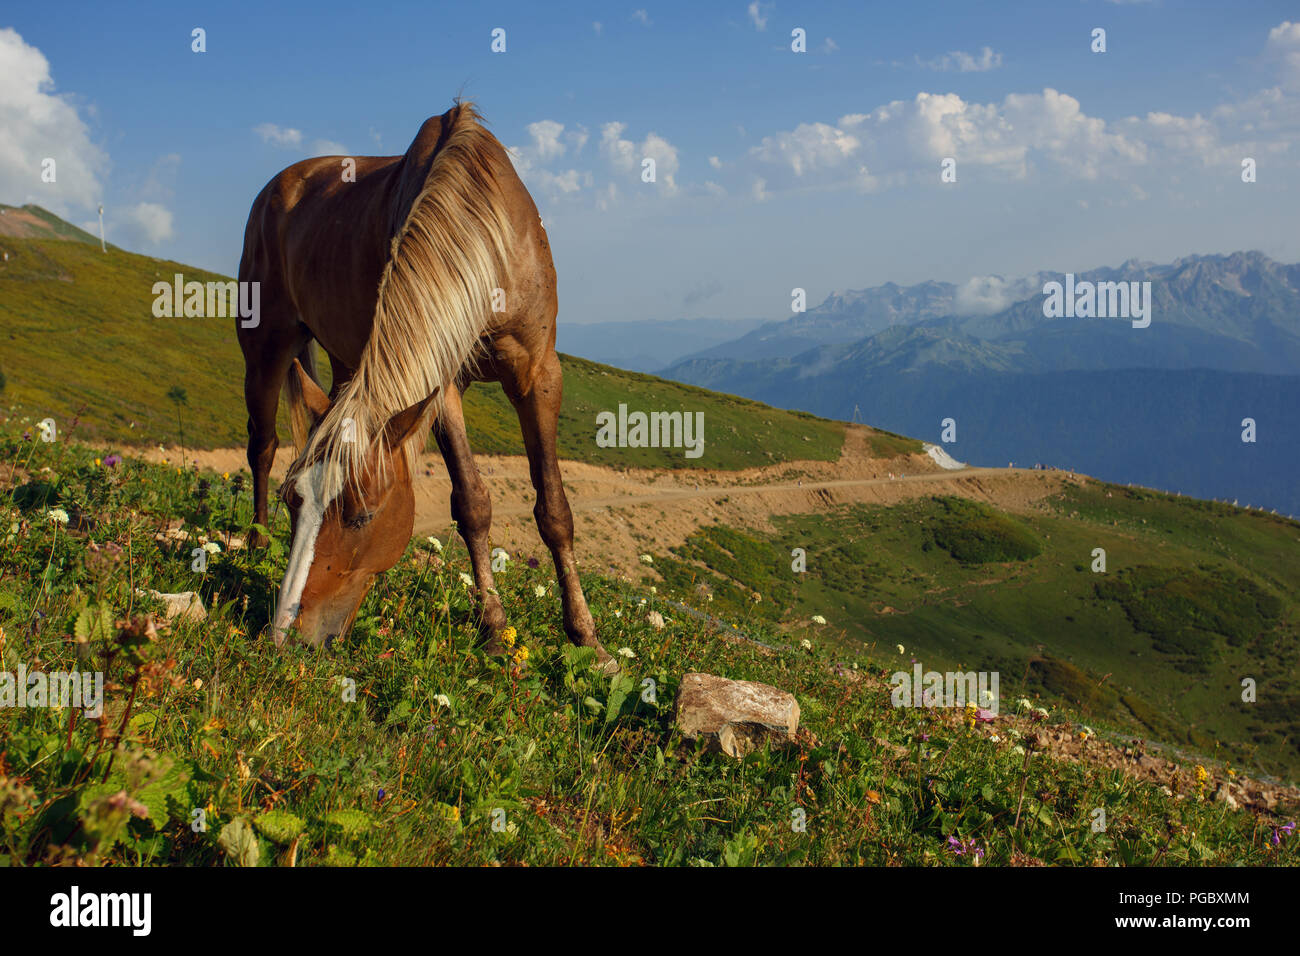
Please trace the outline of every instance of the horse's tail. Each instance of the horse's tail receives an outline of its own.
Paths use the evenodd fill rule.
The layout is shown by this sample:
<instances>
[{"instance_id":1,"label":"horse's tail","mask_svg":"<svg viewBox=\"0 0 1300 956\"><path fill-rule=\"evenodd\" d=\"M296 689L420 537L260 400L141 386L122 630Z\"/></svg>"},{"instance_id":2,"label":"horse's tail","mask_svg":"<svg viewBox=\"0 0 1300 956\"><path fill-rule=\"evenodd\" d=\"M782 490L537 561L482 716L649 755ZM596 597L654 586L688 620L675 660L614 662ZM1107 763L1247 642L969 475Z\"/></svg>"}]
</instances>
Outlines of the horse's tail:
<instances>
[{"instance_id":1,"label":"horse's tail","mask_svg":"<svg viewBox=\"0 0 1300 956\"><path fill-rule=\"evenodd\" d=\"M404 160L412 170L418 167L422 150L427 151L426 130L438 129L442 144L429 163L417 194L405 210L394 210L401 224L394 236L380 281L371 334L351 382L338 395L298 462L324 462L322 491L330 501L348 480L359 480L372 443L385 441L384 427L391 416L435 394L430 415L441 412L442 398L464 365L476 357L476 349L491 320L494 293L507 287L508 250L514 238L494 164L503 153L499 144L481 124L472 104L460 103L442 119L440 127L427 122ZM417 429L406 451L417 455L426 437L425 429ZM353 425L345 430L341 424L349 418Z\"/></svg>"},{"instance_id":2,"label":"horse's tail","mask_svg":"<svg viewBox=\"0 0 1300 956\"><path fill-rule=\"evenodd\" d=\"M291 432L295 448L300 452L305 448L309 440L312 422L298 376L291 371L286 377L283 391L290 416ZM297 357L305 372L318 384L320 380L317 371L314 340L309 340Z\"/></svg>"}]
</instances>

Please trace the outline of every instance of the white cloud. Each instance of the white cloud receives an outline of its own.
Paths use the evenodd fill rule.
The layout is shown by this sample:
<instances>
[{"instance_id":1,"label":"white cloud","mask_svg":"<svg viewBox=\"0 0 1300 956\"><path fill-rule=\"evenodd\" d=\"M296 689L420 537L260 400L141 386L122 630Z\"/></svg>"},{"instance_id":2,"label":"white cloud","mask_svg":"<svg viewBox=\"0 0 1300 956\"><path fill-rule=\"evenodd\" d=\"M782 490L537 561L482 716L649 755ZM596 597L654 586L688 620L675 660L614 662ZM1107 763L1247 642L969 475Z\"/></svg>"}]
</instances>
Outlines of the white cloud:
<instances>
[{"instance_id":1,"label":"white cloud","mask_svg":"<svg viewBox=\"0 0 1300 956\"><path fill-rule=\"evenodd\" d=\"M89 131L67 94L56 94L48 60L40 50L26 43L13 28L0 29L0 112L0 192L8 199L39 204L62 216L95 208L104 191L100 179L110 165L107 154L91 142ZM56 182L41 182L42 161L47 158L55 159Z\"/></svg>"},{"instance_id":2,"label":"white cloud","mask_svg":"<svg viewBox=\"0 0 1300 956\"><path fill-rule=\"evenodd\" d=\"M971 277L957 288L954 305L958 314L984 315L998 312L1013 303L1030 297L1037 291L1033 279L1018 279L1008 280L996 275Z\"/></svg>"},{"instance_id":3,"label":"white cloud","mask_svg":"<svg viewBox=\"0 0 1300 956\"><path fill-rule=\"evenodd\" d=\"M796 177L802 177L805 173L839 166L862 145L857 138L841 128L818 122L801 124L793 130L764 137L760 144L750 150L751 155L763 162L788 166Z\"/></svg>"},{"instance_id":4,"label":"white cloud","mask_svg":"<svg viewBox=\"0 0 1300 956\"><path fill-rule=\"evenodd\" d=\"M1076 99L1049 88L1038 94L1010 94L1000 103L971 103L954 94L919 93L914 99L893 101L864 114L848 114L835 123L802 123L792 130L767 136L749 152L751 159L768 170L766 175L775 187L851 185L866 189L937 177L939 160L954 157L959 168L980 166L1006 179L1024 179L1037 167L1074 178L1094 179L1104 171L1120 176L1125 169L1148 162L1146 144L1109 128L1103 120L1085 115Z\"/></svg>"},{"instance_id":5,"label":"white cloud","mask_svg":"<svg viewBox=\"0 0 1300 956\"><path fill-rule=\"evenodd\" d=\"M632 13L632 18L647 26L651 24L647 11L644 9L637 9Z\"/></svg>"},{"instance_id":6,"label":"white cloud","mask_svg":"<svg viewBox=\"0 0 1300 956\"><path fill-rule=\"evenodd\" d=\"M757 0L752 0L747 9L747 14L757 30L761 31L765 31L770 13L774 8L774 4L770 3L762 3Z\"/></svg>"},{"instance_id":7,"label":"white cloud","mask_svg":"<svg viewBox=\"0 0 1300 956\"><path fill-rule=\"evenodd\" d=\"M715 169L722 169L723 164L719 157L715 156L710 156L708 159L709 165Z\"/></svg>"},{"instance_id":8,"label":"white cloud","mask_svg":"<svg viewBox=\"0 0 1300 956\"><path fill-rule=\"evenodd\" d=\"M146 245L155 245L175 237L173 213L160 203L142 202L134 205L119 208L106 204L104 219L104 229L106 240L128 250L137 249ZM99 219L87 219L79 227L95 236L99 235Z\"/></svg>"},{"instance_id":9,"label":"white cloud","mask_svg":"<svg viewBox=\"0 0 1300 956\"><path fill-rule=\"evenodd\" d=\"M1279 73L1281 82L1288 90L1300 90L1300 22L1285 21L1269 31L1266 46L1266 54L1280 61Z\"/></svg>"},{"instance_id":10,"label":"white cloud","mask_svg":"<svg viewBox=\"0 0 1300 956\"><path fill-rule=\"evenodd\" d=\"M924 62L919 57L915 58L920 66L937 71L984 72L999 68L1002 64L1002 55L985 46L978 55L960 51L953 51Z\"/></svg>"},{"instance_id":11,"label":"white cloud","mask_svg":"<svg viewBox=\"0 0 1300 956\"><path fill-rule=\"evenodd\" d=\"M666 139L653 132L649 133L639 144L621 137L627 126L623 122L608 122L602 128L600 149L614 169L625 174L640 170L644 159L651 158L655 160L656 181L666 195L674 195L677 191L676 175L679 169L678 150Z\"/></svg>"},{"instance_id":12,"label":"white cloud","mask_svg":"<svg viewBox=\"0 0 1300 956\"><path fill-rule=\"evenodd\" d=\"M350 156L352 155L346 146L335 141L324 139L318 139L313 142L310 152L315 156Z\"/></svg>"},{"instance_id":13,"label":"white cloud","mask_svg":"<svg viewBox=\"0 0 1300 956\"><path fill-rule=\"evenodd\" d=\"M126 210L126 222L130 230L138 233L149 243L155 244L174 237L172 212L160 204L149 202L141 202Z\"/></svg>"},{"instance_id":14,"label":"white cloud","mask_svg":"<svg viewBox=\"0 0 1300 956\"><path fill-rule=\"evenodd\" d=\"M263 141L279 148L297 148L301 146L303 141L303 135L300 130L293 128L286 128L267 122L254 127L254 131Z\"/></svg>"}]
</instances>

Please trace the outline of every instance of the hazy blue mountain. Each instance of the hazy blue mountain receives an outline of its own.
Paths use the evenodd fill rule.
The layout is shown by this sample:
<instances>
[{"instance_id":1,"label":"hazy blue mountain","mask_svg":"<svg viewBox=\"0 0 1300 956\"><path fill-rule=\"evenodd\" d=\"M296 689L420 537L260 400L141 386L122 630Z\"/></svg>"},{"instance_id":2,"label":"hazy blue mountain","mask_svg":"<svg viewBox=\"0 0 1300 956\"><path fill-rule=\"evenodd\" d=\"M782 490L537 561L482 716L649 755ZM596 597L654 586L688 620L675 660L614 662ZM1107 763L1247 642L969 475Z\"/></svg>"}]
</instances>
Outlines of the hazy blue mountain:
<instances>
[{"instance_id":1,"label":"hazy blue mountain","mask_svg":"<svg viewBox=\"0 0 1300 956\"><path fill-rule=\"evenodd\" d=\"M593 323L587 324L557 323L557 347L559 351L634 371L652 372L674 363L685 356L722 342L733 340L761 324L762 319L720 319L700 318L671 320Z\"/></svg>"},{"instance_id":2,"label":"hazy blue mountain","mask_svg":"<svg viewBox=\"0 0 1300 956\"><path fill-rule=\"evenodd\" d=\"M678 363L662 373L677 380L830 417L849 419L857 405L860 421L937 442L943 418L957 419L959 440L949 453L977 464L1042 463L1076 468L1111 480L1144 484L1206 497L1233 498L1290 513L1300 512L1300 266L1280 264L1257 252L1189 257L1164 265L1134 261L1077 275L1077 281L1150 281L1153 305L1151 327L1136 330L1128 319L1047 319L1039 293L987 315L923 314L925 307L944 309L935 282L919 295L888 294L887 301L913 304L914 311L896 310L893 323L853 342L821 342L817 331L801 339L796 329L820 329L844 310L837 304L812 323L778 322ZM1255 445L1240 442L1243 418L1254 418L1260 433ZM782 343L784 355L766 355L753 344L761 332L765 343ZM1059 280L1063 277L1043 272L1033 282Z\"/></svg>"}]
</instances>

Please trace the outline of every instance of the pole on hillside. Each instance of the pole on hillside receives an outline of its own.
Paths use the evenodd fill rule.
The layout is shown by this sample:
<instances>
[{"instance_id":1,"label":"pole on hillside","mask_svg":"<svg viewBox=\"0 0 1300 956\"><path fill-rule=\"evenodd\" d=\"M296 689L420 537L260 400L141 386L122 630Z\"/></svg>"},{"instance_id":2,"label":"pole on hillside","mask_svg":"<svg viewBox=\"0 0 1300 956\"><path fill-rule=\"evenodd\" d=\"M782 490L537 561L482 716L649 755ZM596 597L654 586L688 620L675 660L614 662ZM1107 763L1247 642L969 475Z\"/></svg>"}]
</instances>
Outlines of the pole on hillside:
<instances>
[{"instance_id":1,"label":"pole on hillside","mask_svg":"<svg viewBox=\"0 0 1300 956\"><path fill-rule=\"evenodd\" d=\"M101 236L101 250L106 253L106 246L104 234L104 229L103 218L104 208L101 203L98 208L100 230Z\"/></svg>"}]
</instances>

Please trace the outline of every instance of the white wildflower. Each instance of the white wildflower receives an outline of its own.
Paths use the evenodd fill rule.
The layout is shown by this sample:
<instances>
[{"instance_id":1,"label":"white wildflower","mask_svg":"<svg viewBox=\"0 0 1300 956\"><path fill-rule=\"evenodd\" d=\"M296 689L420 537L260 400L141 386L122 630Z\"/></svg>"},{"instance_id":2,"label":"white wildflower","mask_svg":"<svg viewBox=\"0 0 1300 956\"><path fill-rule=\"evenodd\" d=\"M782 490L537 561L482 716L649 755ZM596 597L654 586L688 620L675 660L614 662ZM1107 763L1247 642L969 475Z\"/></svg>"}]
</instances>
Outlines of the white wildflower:
<instances>
[{"instance_id":1,"label":"white wildflower","mask_svg":"<svg viewBox=\"0 0 1300 956\"><path fill-rule=\"evenodd\" d=\"M47 510L46 517L59 524L67 525L70 519L68 513L63 508L55 508Z\"/></svg>"}]
</instances>

